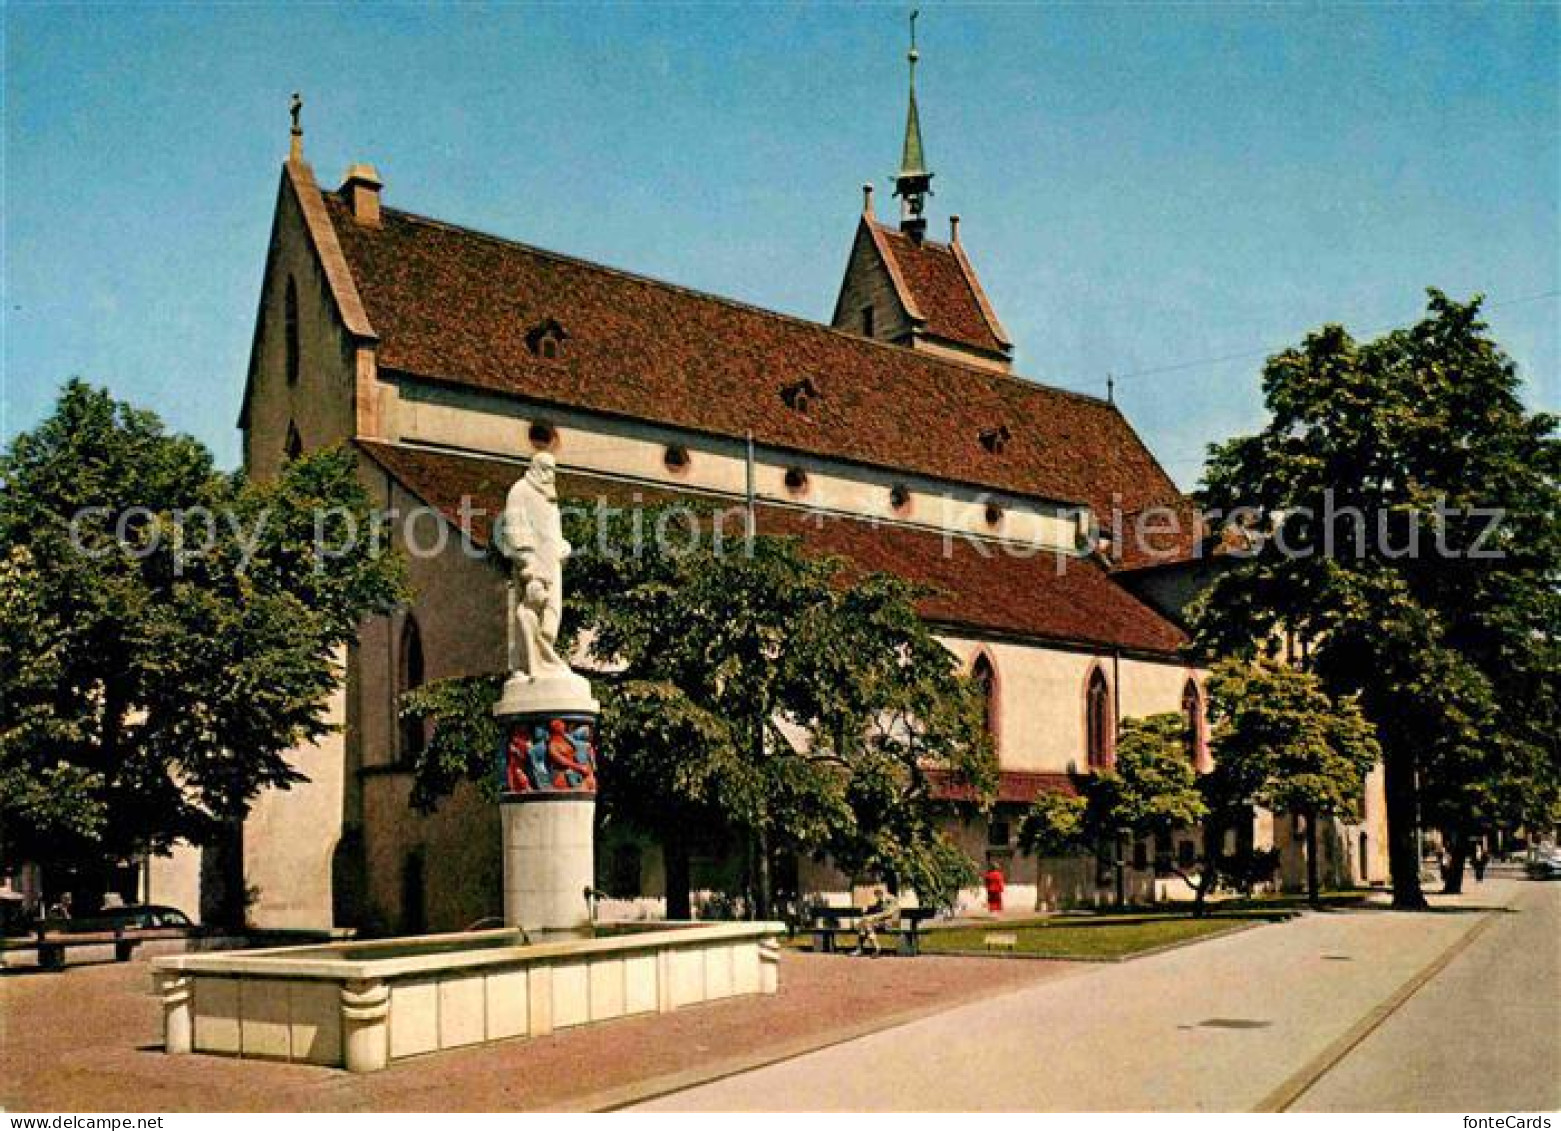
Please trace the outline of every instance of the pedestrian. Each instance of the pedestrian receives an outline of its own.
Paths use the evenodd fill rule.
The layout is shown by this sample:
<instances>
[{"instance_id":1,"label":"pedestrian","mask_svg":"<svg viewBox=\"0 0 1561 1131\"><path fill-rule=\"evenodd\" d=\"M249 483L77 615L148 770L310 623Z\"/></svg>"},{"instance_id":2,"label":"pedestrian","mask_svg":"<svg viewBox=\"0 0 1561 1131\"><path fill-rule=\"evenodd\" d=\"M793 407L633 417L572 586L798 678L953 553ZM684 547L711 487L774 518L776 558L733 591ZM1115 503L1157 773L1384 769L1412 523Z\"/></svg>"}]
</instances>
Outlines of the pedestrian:
<instances>
[{"instance_id":1,"label":"pedestrian","mask_svg":"<svg viewBox=\"0 0 1561 1131\"><path fill-rule=\"evenodd\" d=\"M882 953L876 932L878 928L887 926L899 916L900 908L897 899L880 886L875 889L875 899L857 924L858 942L853 955L861 956L865 948L870 949L871 957L878 958Z\"/></svg>"},{"instance_id":2,"label":"pedestrian","mask_svg":"<svg viewBox=\"0 0 1561 1131\"><path fill-rule=\"evenodd\" d=\"M995 860L989 860L987 871L982 876L987 898L987 907L990 913L1000 913L1003 909L1003 895L1005 888L1004 875Z\"/></svg>"},{"instance_id":3,"label":"pedestrian","mask_svg":"<svg viewBox=\"0 0 1561 1131\"><path fill-rule=\"evenodd\" d=\"M55 903L48 908L46 917L50 919L71 919L72 897L71 892L64 892Z\"/></svg>"},{"instance_id":4,"label":"pedestrian","mask_svg":"<svg viewBox=\"0 0 1561 1131\"><path fill-rule=\"evenodd\" d=\"M1476 843L1471 860L1476 882L1483 882L1485 871L1489 861L1489 857L1483 845Z\"/></svg>"}]
</instances>

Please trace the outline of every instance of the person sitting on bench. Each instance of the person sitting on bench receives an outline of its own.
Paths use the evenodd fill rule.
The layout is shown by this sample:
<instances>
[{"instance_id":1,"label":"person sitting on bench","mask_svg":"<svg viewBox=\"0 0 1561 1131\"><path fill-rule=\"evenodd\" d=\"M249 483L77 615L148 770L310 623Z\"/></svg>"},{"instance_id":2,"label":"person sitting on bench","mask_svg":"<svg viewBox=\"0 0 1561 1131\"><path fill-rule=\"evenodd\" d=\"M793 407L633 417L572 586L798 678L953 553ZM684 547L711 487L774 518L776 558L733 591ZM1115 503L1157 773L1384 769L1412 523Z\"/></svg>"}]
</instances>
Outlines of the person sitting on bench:
<instances>
[{"instance_id":1,"label":"person sitting on bench","mask_svg":"<svg viewBox=\"0 0 1561 1131\"><path fill-rule=\"evenodd\" d=\"M875 899L858 922L858 944L852 955L862 955L864 947L869 948L873 957L879 957L882 952L876 933L876 929L888 926L896 920L900 912L900 905L895 897L880 886L875 889Z\"/></svg>"}]
</instances>

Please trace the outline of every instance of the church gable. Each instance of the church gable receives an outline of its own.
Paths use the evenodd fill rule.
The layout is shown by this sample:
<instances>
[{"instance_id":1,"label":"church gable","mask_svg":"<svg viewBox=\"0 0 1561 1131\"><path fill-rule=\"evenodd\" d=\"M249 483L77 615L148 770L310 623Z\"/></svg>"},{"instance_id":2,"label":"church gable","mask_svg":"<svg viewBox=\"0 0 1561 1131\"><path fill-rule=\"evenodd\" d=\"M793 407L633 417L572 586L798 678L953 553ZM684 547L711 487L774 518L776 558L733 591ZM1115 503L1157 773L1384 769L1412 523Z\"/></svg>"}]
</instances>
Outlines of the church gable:
<instances>
[{"instance_id":1,"label":"church gable","mask_svg":"<svg viewBox=\"0 0 1561 1131\"><path fill-rule=\"evenodd\" d=\"M911 302L903 280L895 278L893 260L886 257L872 221L865 216L857 229L831 323L835 329L896 344L909 344L920 315Z\"/></svg>"},{"instance_id":2,"label":"church gable","mask_svg":"<svg viewBox=\"0 0 1561 1131\"><path fill-rule=\"evenodd\" d=\"M1011 345L955 236L947 245L882 226L869 214L864 214L858 228L832 323L835 328L884 341L953 356L985 366L1008 370L1011 364Z\"/></svg>"},{"instance_id":3,"label":"church gable","mask_svg":"<svg viewBox=\"0 0 1561 1131\"><path fill-rule=\"evenodd\" d=\"M278 191L239 424L244 434L245 462L252 475L269 476L286 458L354 436L355 351L360 343L372 343L374 337L310 169L300 158L285 163Z\"/></svg>"}]
</instances>

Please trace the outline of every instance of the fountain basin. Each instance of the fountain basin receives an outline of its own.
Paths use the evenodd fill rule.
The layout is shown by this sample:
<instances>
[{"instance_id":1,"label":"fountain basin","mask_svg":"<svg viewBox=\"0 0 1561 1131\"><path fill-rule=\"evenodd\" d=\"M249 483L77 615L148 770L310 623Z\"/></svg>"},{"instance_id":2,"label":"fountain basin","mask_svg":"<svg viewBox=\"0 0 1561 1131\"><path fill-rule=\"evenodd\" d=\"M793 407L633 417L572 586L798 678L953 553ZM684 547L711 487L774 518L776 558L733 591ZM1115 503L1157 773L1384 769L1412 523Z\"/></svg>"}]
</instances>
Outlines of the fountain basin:
<instances>
[{"instance_id":1,"label":"fountain basin","mask_svg":"<svg viewBox=\"0 0 1561 1131\"><path fill-rule=\"evenodd\" d=\"M210 1053L338 1066L357 1072L376 1071L393 1061L438 1050L546 1034L558 1029L744 995L777 992L780 923L599 924L592 937L527 944L513 928L356 943L343 943L158 958L152 962L154 982L163 1006L167 1053Z\"/></svg>"}]
</instances>

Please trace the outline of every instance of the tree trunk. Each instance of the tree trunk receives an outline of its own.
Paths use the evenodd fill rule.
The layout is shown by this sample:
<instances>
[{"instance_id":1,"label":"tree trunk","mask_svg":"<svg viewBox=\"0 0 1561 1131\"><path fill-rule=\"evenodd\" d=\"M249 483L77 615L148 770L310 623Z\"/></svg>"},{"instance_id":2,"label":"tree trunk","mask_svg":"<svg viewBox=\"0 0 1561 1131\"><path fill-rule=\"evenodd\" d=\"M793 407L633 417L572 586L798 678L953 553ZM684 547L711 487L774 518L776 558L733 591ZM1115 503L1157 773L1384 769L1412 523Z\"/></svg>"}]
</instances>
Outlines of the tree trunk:
<instances>
[{"instance_id":1,"label":"tree trunk","mask_svg":"<svg viewBox=\"0 0 1561 1131\"><path fill-rule=\"evenodd\" d=\"M755 837L755 857L754 861L755 899L753 910L753 917L760 920L767 920L771 918L773 901L770 850L768 836L761 830Z\"/></svg>"},{"instance_id":2,"label":"tree trunk","mask_svg":"<svg viewBox=\"0 0 1561 1131\"><path fill-rule=\"evenodd\" d=\"M242 822L230 822L221 826L211 841L202 845L201 862L201 915L204 922L237 930L246 926L247 912L247 899L244 862L244 828Z\"/></svg>"},{"instance_id":3,"label":"tree trunk","mask_svg":"<svg viewBox=\"0 0 1561 1131\"><path fill-rule=\"evenodd\" d=\"M692 918L690 891L690 857L687 843L678 837L667 837L663 844L663 865L666 900L666 917L670 920L688 920Z\"/></svg>"},{"instance_id":4,"label":"tree trunk","mask_svg":"<svg viewBox=\"0 0 1561 1131\"><path fill-rule=\"evenodd\" d=\"M1461 894L1463 889L1463 879L1469 851L1469 838L1466 833L1459 829L1452 829L1447 832L1449 848L1449 863L1443 878L1443 894Z\"/></svg>"},{"instance_id":5,"label":"tree trunk","mask_svg":"<svg viewBox=\"0 0 1561 1131\"><path fill-rule=\"evenodd\" d=\"M1393 892L1392 907L1401 910L1425 910L1428 906L1420 883L1420 858L1417 830L1417 794L1413 756L1395 751L1384 753L1384 788L1388 829L1389 864Z\"/></svg>"},{"instance_id":6,"label":"tree trunk","mask_svg":"<svg viewBox=\"0 0 1561 1131\"><path fill-rule=\"evenodd\" d=\"M1318 850L1319 842L1316 812L1309 812L1304 815L1305 825L1305 843L1308 901L1313 908L1321 908Z\"/></svg>"},{"instance_id":7,"label":"tree trunk","mask_svg":"<svg viewBox=\"0 0 1561 1131\"><path fill-rule=\"evenodd\" d=\"M1204 866L1195 889L1195 898L1193 912L1194 918L1201 918L1205 916L1207 909L1206 903L1207 897L1213 890L1218 880L1218 863L1225 833L1225 828L1211 817L1204 827L1203 846Z\"/></svg>"}]
</instances>

